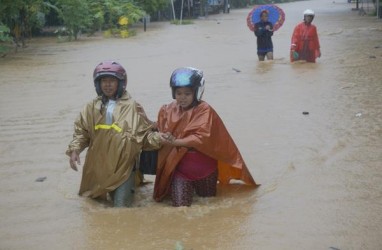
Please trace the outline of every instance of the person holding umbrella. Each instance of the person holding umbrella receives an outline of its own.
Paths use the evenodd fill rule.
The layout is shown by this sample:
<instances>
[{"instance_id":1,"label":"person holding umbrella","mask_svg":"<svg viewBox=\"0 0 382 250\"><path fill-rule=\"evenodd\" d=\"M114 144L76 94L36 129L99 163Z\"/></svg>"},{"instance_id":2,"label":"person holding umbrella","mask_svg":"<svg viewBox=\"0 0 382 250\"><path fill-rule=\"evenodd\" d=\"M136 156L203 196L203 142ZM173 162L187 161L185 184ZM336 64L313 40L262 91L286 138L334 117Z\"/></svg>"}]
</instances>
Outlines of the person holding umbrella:
<instances>
[{"instance_id":1,"label":"person holding umbrella","mask_svg":"<svg viewBox=\"0 0 382 250\"><path fill-rule=\"evenodd\" d=\"M257 38L257 53L259 61L264 61L266 56L268 60L273 60L273 45L272 41L273 31L273 27L272 23L268 21L268 10L263 10L261 11L260 16L260 21L256 23L255 22L254 33Z\"/></svg>"},{"instance_id":2,"label":"person holding umbrella","mask_svg":"<svg viewBox=\"0 0 382 250\"><path fill-rule=\"evenodd\" d=\"M312 24L315 14L313 10L309 9L304 11L304 18L303 22L297 25L294 30L291 41L291 47L290 58L291 62L299 60L303 60L314 63L317 57L321 57L320 45L317 32L316 26Z\"/></svg>"},{"instance_id":3,"label":"person holding umbrella","mask_svg":"<svg viewBox=\"0 0 382 250\"><path fill-rule=\"evenodd\" d=\"M253 32L257 38L257 52L259 61L264 61L266 56L268 60L273 60L273 45L271 37L272 37L274 32L278 30L283 24L285 20L285 14L283 10L279 7L272 4L266 5L256 5L249 13L247 17L247 25L251 32Z\"/></svg>"}]
</instances>

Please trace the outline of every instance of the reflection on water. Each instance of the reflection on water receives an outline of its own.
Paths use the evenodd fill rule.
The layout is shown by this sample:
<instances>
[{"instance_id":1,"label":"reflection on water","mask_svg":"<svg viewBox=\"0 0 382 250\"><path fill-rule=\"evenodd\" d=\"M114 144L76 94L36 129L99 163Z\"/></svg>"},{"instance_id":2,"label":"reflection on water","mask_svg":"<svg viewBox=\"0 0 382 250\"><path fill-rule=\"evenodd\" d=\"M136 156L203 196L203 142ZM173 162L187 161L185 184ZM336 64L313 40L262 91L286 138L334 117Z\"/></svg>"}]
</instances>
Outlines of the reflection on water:
<instances>
[{"instance_id":1,"label":"reflection on water","mask_svg":"<svg viewBox=\"0 0 382 250\"><path fill-rule=\"evenodd\" d=\"M262 74L270 72L272 70L274 62L273 60L269 61L266 61L258 62L256 69L256 73L258 74Z\"/></svg>"},{"instance_id":2,"label":"reflection on water","mask_svg":"<svg viewBox=\"0 0 382 250\"><path fill-rule=\"evenodd\" d=\"M103 249L113 245L117 248L122 248L128 246L136 246L143 249L174 249L177 244L182 244L187 249L194 245L203 246L208 249L217 247L216 236L223 232L226 239L231 238L232 242L236 238L234 230L237 230L237 226L244 222L253 209L253 201L256 200L255 191L251 188L240 185L233 185L229 186L219 186L218 191L220 198L196 198L192 207L186 207L174 208L170 206L170 202L159 203L155 203L150 199L146 198L152 194L152 188L147 187L138 189L137 201L139 200L135 207L130 209L117 209L100 207L100 206L89 200L83 208L86 215L85 223L90 228L86 230L88 242L87 248L92 249ZM207 231L211 235L207 237L203 237ZM227 216L230 212L234 212L231 216ZM104 239L104 235L109 236Z\"/></svg>"},{"instance_id":3,"label":"reflection on water","mask_svg":"<svg viewBox=\"0 0 382 250\"><path fill-rule=\"evenodd\" d=\"M250 9L234 10L228 15L220 14L215 16L218 22L195 21L194 25L178 26L160 23L130 39L87 39L72 43L57 43L50 40L33 40L25 51L0 61L0 203L0 249L196 249L281 249L353 249L381 249L382 175L379 168L382 162L382 99L382 39L380 22L370 17L362 17L350 11L351 5L340 1L314 0L281 5L288 17L284 25L273 37L276 52L274 61L258 62L255 50L255 40L243 21ZM172 208L168 200L158 204L152 200L153 176L147 176L149 183L138 188L133 209L118 209L77 195L81 176L70 169L64 152L71 137L74 119L86 101L94 97L94 87L91 80L94 66L101 60L111 58L120 61L127 69L129 77L128 90L145 108L153 120L160 105L172 101L167 81L173 69L182 66L195 66L204 70L206 78L205 98L219 113L236 142L254 178L262 185L255 190L239 184L218 187L218 196L211 198L197 198L190 208ZM307 7L315 9L317 14L314 21L318 28L323 56L315 63L289 63L290 35L295 24L301 20L301 12ZM34 181L40 177L48 177L42 182Z\"/></svg>"}]
</instances>

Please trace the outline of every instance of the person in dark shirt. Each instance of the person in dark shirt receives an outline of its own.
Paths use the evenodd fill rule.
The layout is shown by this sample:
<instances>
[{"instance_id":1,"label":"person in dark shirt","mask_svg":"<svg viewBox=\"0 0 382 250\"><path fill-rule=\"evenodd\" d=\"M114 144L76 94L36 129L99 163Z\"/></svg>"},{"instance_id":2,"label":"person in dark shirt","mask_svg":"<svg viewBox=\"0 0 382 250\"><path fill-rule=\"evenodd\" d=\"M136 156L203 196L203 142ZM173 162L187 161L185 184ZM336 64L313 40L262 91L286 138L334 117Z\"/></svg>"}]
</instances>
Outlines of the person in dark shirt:
<instances>
[{"instance_id":1,"label":"person in dark shirt","mask_svg":"<svg viewBox=\"0 0 382 250\"><path fill-rule=\"evenodd\" d=\"M266 56L268 60L273 60L273 45L271 37L272 37L273 33L273 27L272 23L268 21L268 10L264 10L260 13L260 17L261 21L255 24L255 27L254 32L257 38L257 52L259 60L260 61L264 61Z\"/></svg>"}]
</instances>

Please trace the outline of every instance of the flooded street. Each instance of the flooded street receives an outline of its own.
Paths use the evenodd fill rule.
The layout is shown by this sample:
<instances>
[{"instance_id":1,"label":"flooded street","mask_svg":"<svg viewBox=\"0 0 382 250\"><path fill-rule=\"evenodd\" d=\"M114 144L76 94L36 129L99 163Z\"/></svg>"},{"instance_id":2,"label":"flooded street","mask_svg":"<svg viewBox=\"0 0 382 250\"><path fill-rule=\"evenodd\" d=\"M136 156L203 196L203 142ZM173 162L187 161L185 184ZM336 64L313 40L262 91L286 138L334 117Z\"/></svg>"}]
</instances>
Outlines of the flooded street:
<instances>
[{"instance_id":1,"label":"flooded street","mask_svg":"<svg viewBox=\"0 0 382 250\"><path fill-rule=\"evenodd\" d=\"M286 13L286 22L273 36L275 61L259 63L257 59L255 35L246 27L246 18L250 9L233 10L228 14L211 15L206 19L195 20L193 25L178 26L167 23L151 23L145 33L140 30L137 36L127 39L83 38L76 42L58 44L54 38L32 40L23 52L0 59L0 249L249 249L373 249L382 249L382 22L374 17L360 16L346 0L312 0L279 5ZM72 137L74 120L84 105L96 95L91 76L96 64L106 59L113 59L121 63L128 71L128 90L136 100L143 105L150 118L155 119L159 108L172 100L169 81L172 70L182 66L193 66L204 70L206 81L204 99L214 107L222 118L241 152L254 178L261 186L255 191L243 185L218 186L218 197L204 199L196 197L192 207L172 208L169 202L157 203L152 200L153 183L138 188L133 209L115 209L77 195L82 173L71 170L65 150ZM290 39L294 26L303 19L302 13L307 7L317 12L313 23L317 26L322 55L315 64L289 63ZM42 183L34 181L40 177L47 177ZM147 176L147 180L154 181L154 176Z\"/></svg>"}]
</instances>

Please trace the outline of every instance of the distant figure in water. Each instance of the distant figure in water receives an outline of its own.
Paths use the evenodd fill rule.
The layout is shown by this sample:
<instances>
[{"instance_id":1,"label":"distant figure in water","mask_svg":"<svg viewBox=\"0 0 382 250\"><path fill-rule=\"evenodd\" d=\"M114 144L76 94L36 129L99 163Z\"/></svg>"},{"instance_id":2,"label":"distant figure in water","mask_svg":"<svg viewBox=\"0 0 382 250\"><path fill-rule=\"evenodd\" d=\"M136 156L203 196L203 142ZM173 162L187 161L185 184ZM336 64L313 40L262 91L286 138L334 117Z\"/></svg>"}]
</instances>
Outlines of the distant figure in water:
<instances>
[{"instance_id":1,"label":"distant figure in water","mask_svg":"<svg viewBox=\"0 0 382 250\"><path fill-rule=\"evenodd\" d=\"M154 199L159 202L167 196L171 196L173 206L191 206L194 193L202 197L208 197L215 196L217 191L217 181L223 184L228 184L231 179L242 180L245 184L256 186L255 182L247 168L245 163L238 149L219 116L209 104L201 100L204 90L205 81L202 71L195 68L188 67L176 69L172 74L170 80L173 102L163 106L159 111L157 125L159 132L167 135L167 141L163 142L163 146L158 153L158 160L154 190Z\"/></svg>"},{"instance_id":2,"label":"distant figure in water","mask_svg":"<svg viewBox=\"0 0 382 250\"><path fill-rule=\"evenodd\" d=\"M260 13L260 17L261 21L255 24L254 33L257 38L257 52L259 60L260 61L264 61L266 56L268 60L273 60L273 45L271 37L273 36L273 27L272 23L268 21L268 10L264 10Z\"/></svg>"},{"instance_id":3,"label":"distant figure in water","mask_svg":"<svg viewBox=\"0 0 382 250\"><path fill-rule=\"evenodd\" d=\"M316 26L312 24L315 14L313 10L308 9L304 11L304 21L296 26L293 33L291 41L291 47L290 58L292 62L299 60L304 60L308 62L312 62L315 63L317 57L321 57L321 54L319 41Z\"/></svg>"}]
</instances>

